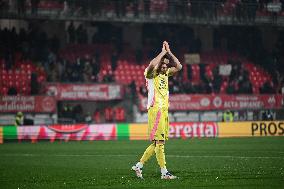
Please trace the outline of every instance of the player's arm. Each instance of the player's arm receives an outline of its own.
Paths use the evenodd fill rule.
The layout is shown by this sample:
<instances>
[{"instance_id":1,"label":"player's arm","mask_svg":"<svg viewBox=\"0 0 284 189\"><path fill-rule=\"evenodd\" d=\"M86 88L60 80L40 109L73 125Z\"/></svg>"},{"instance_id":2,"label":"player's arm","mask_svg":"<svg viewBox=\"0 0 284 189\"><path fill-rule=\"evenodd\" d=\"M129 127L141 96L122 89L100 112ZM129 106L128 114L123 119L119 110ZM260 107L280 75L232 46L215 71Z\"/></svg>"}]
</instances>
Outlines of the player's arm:
<instances>
[{"instance_id":1,"label":"player's arm","mask_svg":"<svg viewBox=\"0 0 284 189\"><path fill-rule=\"evenodd\" d=\"M161 61L161 60L166 53L167 53L164 43L163 44L162 50L154 59L153 58L150 62L148 66L145 71L145 75L147 78L151 76L154 70L158 68Z\"/></svg>"},{"instance_id":2,"label":"player's arm","mask_svg":"<svg viewBox=\"0 0 284 189\"><path fill-rule=\"evenodd\" d=\"M172 53L169 47L169 45L166 41L165 45L167 52L170 56L174 62L176 64L174 65L176 66L169 68L169 73L170 75L174 75L174 74L182 69L182 66L180 62L176 56Z\"/></svg>"}]
</instances>

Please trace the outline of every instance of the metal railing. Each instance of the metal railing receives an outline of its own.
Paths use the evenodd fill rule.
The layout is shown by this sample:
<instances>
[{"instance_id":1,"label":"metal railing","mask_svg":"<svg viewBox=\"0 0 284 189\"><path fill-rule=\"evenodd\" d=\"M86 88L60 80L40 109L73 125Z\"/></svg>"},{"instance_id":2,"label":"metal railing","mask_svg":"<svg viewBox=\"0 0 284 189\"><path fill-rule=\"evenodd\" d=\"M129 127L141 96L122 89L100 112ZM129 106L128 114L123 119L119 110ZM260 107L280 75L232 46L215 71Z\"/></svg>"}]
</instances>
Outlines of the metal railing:
<instances>
[{"instance_id":1,"label":"metal railing","mask_svg":"<svg viewBox=\"0 0 284 189\"><path fill-rule=\"evenodd\" d=\"M240 3L236 4L222 3L219 1L209 1L171 0L159 0L155 1L151 0L134 0L130 1L126 0L115 0L111 1L99 0L74 0L58 1L60 0L46 1L42 0L40 4L16 4L2 4L0 8L0 18L13 19L42 19L65 20L96 21L142 22L169 23L200 24L207 24L216 25L221 24L236 25L248 25L263 24L284 25L284 17L282 12L282 5L279 4L280 8L274 8L266 4L261 4L257 3L253 4Z\"/></svg>"}]
</instances>

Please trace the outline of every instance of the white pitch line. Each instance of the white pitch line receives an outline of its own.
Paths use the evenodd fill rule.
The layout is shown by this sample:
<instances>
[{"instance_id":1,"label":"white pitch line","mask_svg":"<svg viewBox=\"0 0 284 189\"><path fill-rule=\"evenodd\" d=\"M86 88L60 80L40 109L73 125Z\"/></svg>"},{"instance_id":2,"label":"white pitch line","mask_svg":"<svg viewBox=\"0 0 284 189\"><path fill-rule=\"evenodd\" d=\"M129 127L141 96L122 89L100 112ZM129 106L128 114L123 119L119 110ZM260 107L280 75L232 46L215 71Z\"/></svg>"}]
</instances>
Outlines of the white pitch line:
<instances>
[{"instance_id":1,"label":"white pitch line","mask_svg":"<svg viewBox=\"0 0 284 189\"><path fill-rule=\"evenodd\" d=\"M253 151L239 151L241 154L241 152L250 153L260 153L258 152L263 153L273 153L280 154L284 154L284 151L267 151L255 150ZM221 152L232 153L230 152L234 153L237 151L229 150L222 150L224 151L218 150L220 151L212 151L215 152ZM196 153L200 152L201 153L205 151L197 150L192 150L192 152Z\"/></svg>"},{"instance_id":2,"label":"white pitch line","mask_svg":"<svg viewBox=\"0 0 284 189\"><path fill-rule=\"evenodd\" d=\"M13 156L22 157L42 157L40 156L48 157L46 156L53 157L132 157L132 156L136 157L138 155L126 154L108 154L104 155L100 154L43 154L45 155L39 154L3 154L0 156L6 156L15 157ZM266 156L230 156L212 155L213 156L205 155L195 155L197 156L191 155L166 155L166 157L175 158L222 158L249 159L284 159L284 157L280 157L270 156L272 157Z\"/></svg>"},{"instance_id":3,"label":"white pitch line","mask_svg":"<svg viewBox=\"0 0 284 189\"><path fill-rule=\"evenodd\" d=\"M184 158L196 158L194 157L199 158L230 158L247 159L284 159L284 157L278 157L272 156L274 157L264 156L218 156L220 155L213 156L215 155L211 156L208 156L204 155L206 156L199 155L201 156L196 155L198 156L182 155L168 155L165 157L169 157Z\"/></svg>"}]
</instances>

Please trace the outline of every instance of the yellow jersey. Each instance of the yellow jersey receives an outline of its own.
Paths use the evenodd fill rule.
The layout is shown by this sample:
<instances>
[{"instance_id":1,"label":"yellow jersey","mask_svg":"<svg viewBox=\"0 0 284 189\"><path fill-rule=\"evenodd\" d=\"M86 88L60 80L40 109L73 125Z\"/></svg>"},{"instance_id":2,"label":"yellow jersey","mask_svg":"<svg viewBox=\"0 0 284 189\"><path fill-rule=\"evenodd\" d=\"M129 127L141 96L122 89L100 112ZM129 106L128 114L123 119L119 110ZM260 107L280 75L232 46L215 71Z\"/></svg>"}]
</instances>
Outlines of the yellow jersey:
<instances>
[{"instance_id":1,"label":"yellow jersey","mask_svg":"<svg viewBox=\"0 0 284 189\"><path fill-rule=\"evenodd\" d=\"M144 74L146 80L146 84L148 92L148 96L147 109L149 109L151 107L155 107L160 109L163 108L168 108L169 106L169 89L168 85L169 69L167 70L166 74L160 74L155 70L147 75L147 69L146 67Z\"/></svg>"}]
</instances>

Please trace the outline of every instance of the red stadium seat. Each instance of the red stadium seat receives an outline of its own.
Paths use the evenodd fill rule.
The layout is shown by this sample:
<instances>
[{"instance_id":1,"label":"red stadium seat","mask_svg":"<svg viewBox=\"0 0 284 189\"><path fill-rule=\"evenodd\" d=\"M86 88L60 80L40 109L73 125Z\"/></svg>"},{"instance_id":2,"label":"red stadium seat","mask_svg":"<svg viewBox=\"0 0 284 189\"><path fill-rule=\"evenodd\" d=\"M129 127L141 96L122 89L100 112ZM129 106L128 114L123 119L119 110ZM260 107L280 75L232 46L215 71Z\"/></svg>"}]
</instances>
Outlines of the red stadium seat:
<instances>
[{"instance_id":1,"label":"red stadium seat","mask_svg":"<svg viewBox=\"0 0 284 189\"><path fill-rule=\"evenodd\" d=\"M113 112L112 108L108 107L104 109L104 111L105 121L109 122L113 120Z\"/></svg>"},{"instance_id":2,"label":"red stadium seat","mask_svg":"<svg viewBox=\"0 0 284 189\"><path fill-rule=\"evenodd\" d=\"M7 95L8 93L8 87L1 87L0 92L2 95Z\"/></svg>"},{"instance_id":3,"label":"red stadium seat","mask_svg":"<svg viewBox=\"0 0 284 189\"><path fill-rule=\"evenodd\" d=\"M124 121L125 121L125 112L124 108L120 107L116 107L114 110L115 116L115 120L119 122Z\"/></svg>"}]
</instances>

